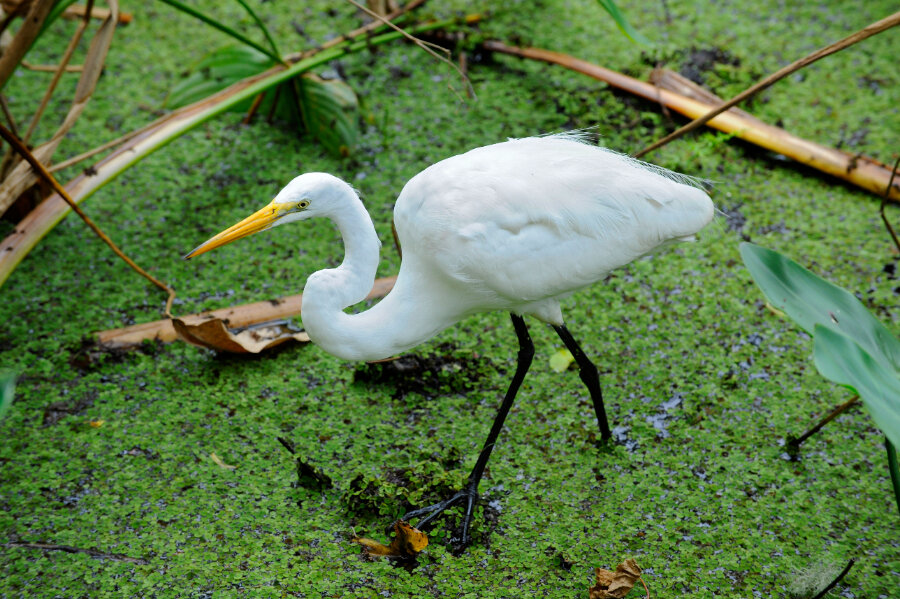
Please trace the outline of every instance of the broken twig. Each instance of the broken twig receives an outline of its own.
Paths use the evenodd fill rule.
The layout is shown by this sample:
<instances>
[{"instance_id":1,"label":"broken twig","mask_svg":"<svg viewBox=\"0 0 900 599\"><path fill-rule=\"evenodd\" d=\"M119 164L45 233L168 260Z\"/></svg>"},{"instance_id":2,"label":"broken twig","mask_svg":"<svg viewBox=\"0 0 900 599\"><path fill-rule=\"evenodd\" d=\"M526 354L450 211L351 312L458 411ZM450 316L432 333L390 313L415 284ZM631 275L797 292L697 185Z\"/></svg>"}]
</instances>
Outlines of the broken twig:
<instances>
[{"instance_id":1,"label":"broken twig","mask_svg":"<svg viewBox=\"0 0 900 599\"><path fill-rule=\"evenodd\" d=\"M859 401L859 395L854 397L838 406L805 433L798 438L790 437L787 442L788 453L792 456L796 456L799 452L800 446L803 442L823 428L829 422L855 404Z\"/></svg>"},{"instance_id":2,"label":"broken twig","mask_svg":"<svg viewBox=\"0 0 900 599\"><path fill-rule=\"evenodd\" d=\"M899 155L894 164L889 182L886 188L880 205L880 214L885 226L893 241L898 251L900 251L900 241L885 213L885 208L888 201L895 177L900 166L900 157Z\"/></svg>"},{"instance_id":3,"label":"broken twig","mask_svg":"<svg viewBox=\"0 0 900 599\"><path fill-rule=\"evenodd\" d=\"M70 553L79 553L86 554L94 558L103 559L107 559L145 565L150 563L146 558L137 558L121 554L104 552L94 548L80 548L71 546L47 543L35 542L7 542L4 546L14 548L19 548L36 549L46 551L60 551Z\"/></svg>"}]
</instances>

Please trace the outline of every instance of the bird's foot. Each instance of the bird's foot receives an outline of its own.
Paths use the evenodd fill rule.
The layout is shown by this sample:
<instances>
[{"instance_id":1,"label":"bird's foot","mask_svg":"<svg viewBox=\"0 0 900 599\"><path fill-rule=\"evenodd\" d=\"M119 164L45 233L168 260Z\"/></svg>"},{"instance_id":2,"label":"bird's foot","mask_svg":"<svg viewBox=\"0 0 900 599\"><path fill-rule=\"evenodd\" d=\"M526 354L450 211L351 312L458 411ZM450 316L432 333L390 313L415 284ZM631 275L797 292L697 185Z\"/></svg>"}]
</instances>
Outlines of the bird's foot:
<instances>
[{"instance_id":1,"label":"bird's foot","mask_svg":"<svg viewBox=\"0 0 900 599\"><path fill-rule=\"evenodd\" d=\"M450 541L454 548L454 553L458 553L464 550L471 542L471 538L469 534L470 526L473 517L474 509L479 497L477 486L470 483L446 500L428 506L410 511L400 519L409 523L412 519L421 518L415 525L419 530L426 530L430 528L432 521L453 505L459 505L463 507L464 511L463 519L458 534L453 536Z\"/></svg>"}]
</instances>

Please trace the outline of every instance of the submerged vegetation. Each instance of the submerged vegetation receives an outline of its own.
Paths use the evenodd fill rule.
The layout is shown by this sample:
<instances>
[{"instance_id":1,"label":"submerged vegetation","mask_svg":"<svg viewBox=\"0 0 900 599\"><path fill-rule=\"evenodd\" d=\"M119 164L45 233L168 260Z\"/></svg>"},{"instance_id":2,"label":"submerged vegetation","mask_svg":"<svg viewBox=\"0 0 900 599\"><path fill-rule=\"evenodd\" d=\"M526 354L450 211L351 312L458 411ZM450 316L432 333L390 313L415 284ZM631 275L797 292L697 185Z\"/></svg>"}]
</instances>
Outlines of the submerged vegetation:
<instances>
[{"instance_id":1,"label":"submerged vegetation","mask_svg":"<svg viewBox=\"0 0 900 599\"><path fill-rule=\"evenodd\" d=\"M389 520L462 486L513 367L515 342L503 313L473 316L396 363L360 365L343 362L306 343L246 358L149 340L127 350L96 347L94 332L160 319L166 297L124 267L79 220L68 218L41 240L0 288L0 434L0 596L588 597L597 567L611 572L631 557L653 597L816 597L834 582L831 596L893 598L900 583L900 518L895 504L897 461L885 436L897 443L896 351L883 361L874 352L891 348L900 327L897 253L877 214L879 198L721 134L698 130L646 157L657 164L711 181L721 216L695 242L631 265L569 299L566 318L599 366L616 444L601 445L585 388L558 358L552 330L531 326L539 352L482 483L472 548L454 557L440 528L406 569L360 554L360 537L385 541ZM485 51L484 39L557 51L643 79L662 64L728 98L787 63L896 11L891 2L781 3L619 3L629 20L617 23L595 1L494 4L431 0L401 23L413 32L416 23L446 23L431 41L452 46L476 96L459 93L459 74L394 33L385 43L341 38L364 25L362 12L336 3L184 2L254 43L249 45L160 3L135 4L132 23L118 26L95 91L59 148L60 155L73 156L147 124L243 75L289 66L270 87L247 88L233 106L256 114L210 113L95 193L82 207L143 267L178 290L172 313L180 315L299 293L307 273L341 261L339 237L328 225L277 229L188 265L180 257L210 235L247 214L300 171L332 171L361 190L385 249L378 276L395 275L401 258L391 243L391 207L404 182L431 162L506 138L587 127L612 149L633 153L684 123L652 101L641 100L569 70ZM756 117L818 143L893 164L900 121L895 28L798 72L741 106ZM884 331L875 349L820 320L796 327L760 295L741 259L742 240L777 249L833 281ZM52 73L19 69L2 89L11 120L22 124L36 111ZM310 139L310 106L297 85L332 86L343 124ZM26 56L30 64L57 64L79 22L56 19ZM873 416L853 404L789 455L789 440L851 395L819 374L856 390ZM70 107L51 102L33 138L47 140ZM93 176L88 162L54 171L60 182ZM334 48L300 67L285 56L322 47ZM79 74L59 81L60 94L74 94ZM618 28L646 35L652 46L629 42ZM0 234L11 239L21 227L13 220L0 222ZM889 368L888 376L860 375L859 366ZM866 396L871 381L884 381L875 400ZM84 42L73 51L73 65L88 55ZM843 370L841 360L855 356L857 367ZM482 12L477 26L459 18ZM867 322L861 313L839 325Z\"/></svg>"}]
</instances>

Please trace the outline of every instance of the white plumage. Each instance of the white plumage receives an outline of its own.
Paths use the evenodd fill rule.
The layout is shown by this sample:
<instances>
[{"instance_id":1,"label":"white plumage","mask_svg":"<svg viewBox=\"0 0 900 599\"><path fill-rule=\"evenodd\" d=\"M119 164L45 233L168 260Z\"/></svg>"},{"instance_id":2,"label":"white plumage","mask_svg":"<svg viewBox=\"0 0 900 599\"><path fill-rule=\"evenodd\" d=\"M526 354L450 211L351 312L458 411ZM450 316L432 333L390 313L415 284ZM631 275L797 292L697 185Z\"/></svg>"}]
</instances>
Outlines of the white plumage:
<instances>
[{"instance_id":1,"label":"white plumage","mask_svg":"<svg viewBox=\"0 0 900 599\"><path fill-rule=\"evenodd\" d=\"M404 257L393 291L371 309L355 314L345 314L344 309L363 300L373 286L381 247L370 218L353 187L325 173L304 173L290 182L268 206L204 243L187 256L191 257L239 238L284 223L320 216L330 218L342 232L346 257L338 268L319 271L308 277L303 296L303 323L312 341L333 355L352 360L375 360L390 357L418 345L468 315L489 310L511 311L520 345L518 369L466 489L448 500L408 514L414 518L427 513L422 526L453 503L468 500L461 541L466 544L478 483L504 419L534 353L522 315L531 315L551 324L575 356L583 379L591 394L603 438L610 438L597 372L563 324L559 300L581 288L603 279L609 272L674 241L687 240L711 221L715 209L710 199L690 179L589 144L572 134L512 140L472 150L428 167L409 181L395 203L394 218Z\"/></svg>"}]
</instances>

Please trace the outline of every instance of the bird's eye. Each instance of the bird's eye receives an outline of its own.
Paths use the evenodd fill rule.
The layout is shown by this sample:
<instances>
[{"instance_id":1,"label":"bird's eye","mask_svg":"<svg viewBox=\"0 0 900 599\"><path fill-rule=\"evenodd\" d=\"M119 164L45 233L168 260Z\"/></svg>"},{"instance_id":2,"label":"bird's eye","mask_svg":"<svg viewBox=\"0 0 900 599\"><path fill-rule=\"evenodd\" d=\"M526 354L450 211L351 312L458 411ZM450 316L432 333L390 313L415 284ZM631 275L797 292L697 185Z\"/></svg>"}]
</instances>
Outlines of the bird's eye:
<instances>
[{"instance_id":1,"label":"bird's eye","mask_svg":"<svg viewBox=\"0 0 900 599\"><path fill-rule=\"evenodd\" d=\"M308 207L310 203L309 200L300 200L302 201L298 202L297 207L300 209L304 209Z\"/></svg>"}]
</instances>

